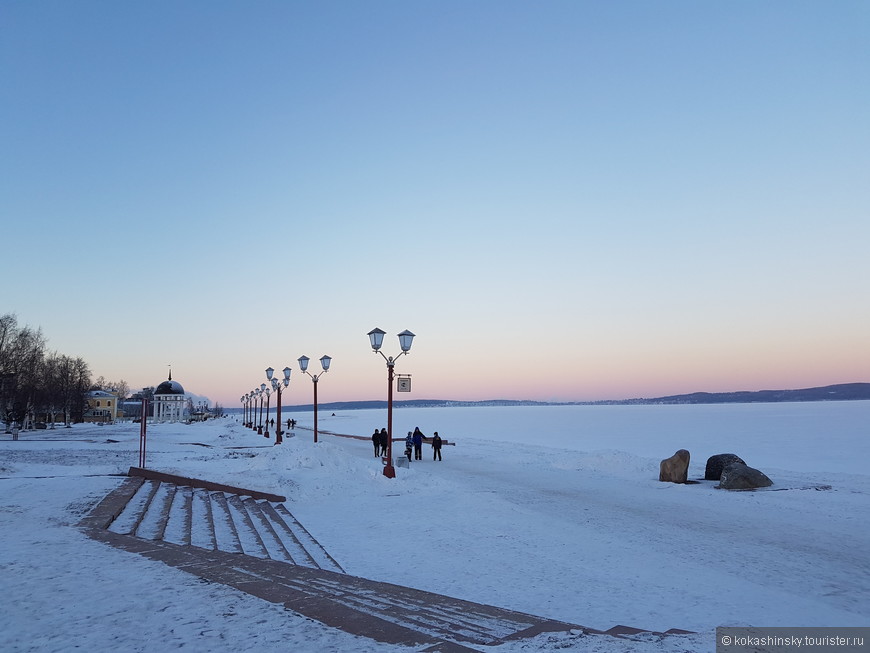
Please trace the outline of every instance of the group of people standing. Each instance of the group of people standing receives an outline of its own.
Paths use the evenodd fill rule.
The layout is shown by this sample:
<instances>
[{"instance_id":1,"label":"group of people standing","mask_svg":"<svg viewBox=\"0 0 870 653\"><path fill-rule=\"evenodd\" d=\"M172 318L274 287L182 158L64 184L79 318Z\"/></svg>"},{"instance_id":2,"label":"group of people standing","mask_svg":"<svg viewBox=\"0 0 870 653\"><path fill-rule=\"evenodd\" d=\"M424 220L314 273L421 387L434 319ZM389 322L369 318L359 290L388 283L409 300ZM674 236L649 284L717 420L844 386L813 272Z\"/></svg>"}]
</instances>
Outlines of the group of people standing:
<instances>
[{"instance_id":1,"label":"group of people standing","mask_svg":"<svg viewBox=\"0 0 870 653\"><path fill-rule=\"evenodd\" d=\"M405 440L405 454L410 463L413 450L414 460L422 460L422 444L426 437L420 430L418 426L413 432L409 431ZM387 455L389 440L389 435L384 427L379 432L376 428L371 437L374 448L374 453L375 457ZM441 457L442 439L436 430L431 439L431 444L433 451L433 460L442 461Z\"/></svg>"},{"instance_id":2,"label":"group of people standing","mask_svg":"<svg viewBox=\"0 0 870 653\"><path fill-rule=\"evenodd\" d=\"M374 448L374 456L377 457L387 455L389 436L385 428L383 428L379 431L376 427L371 437Z\"/></svg>"}]
</instances>

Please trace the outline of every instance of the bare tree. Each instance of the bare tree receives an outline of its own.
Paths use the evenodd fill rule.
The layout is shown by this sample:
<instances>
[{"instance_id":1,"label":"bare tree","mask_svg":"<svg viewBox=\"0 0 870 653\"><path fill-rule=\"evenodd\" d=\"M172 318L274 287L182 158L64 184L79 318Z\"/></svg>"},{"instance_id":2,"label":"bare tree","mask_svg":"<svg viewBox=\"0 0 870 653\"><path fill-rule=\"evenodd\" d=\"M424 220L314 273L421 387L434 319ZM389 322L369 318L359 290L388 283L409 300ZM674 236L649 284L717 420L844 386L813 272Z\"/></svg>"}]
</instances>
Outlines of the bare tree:
<instances>
[{"instance_id":1,"label":"bare tree","mask_svg":"<svg viewBox=\"0 0 870 653\"><path fill-rule=\"evenodd\" d=\"M62 411L64 423L69 427L74 413L82 418L87 400L86 394L90 386L90 372L87 364L80 358L73 358L53 352L43 359L39 366L38 381L33 390L32 401L34 413L54 425L57 413Z\"/></svg>"},{"instance_id":2,"label":"bare tree","mask_svg":"<svg viewBox=\"0 0 870 653\"><path fill-rule=\"evenodd\" d=\"M33 396L34 411L39 421L51 422L52 429L54 427L55 415L59 403L58 386L58 363L59 355L54 352L47 356L43 357L38 366L37 382Z\"/></svg>"},{"instance_id":3,"label":"bare tree","mask_svg":"<svg viewBox=\"0 0 870 653\"><path fill-rule=\"evenodd\" d=\"M62 355L57 358L56 365L56 374L57 408L63 412L64 423L68 428L71 424L71 407L73 402L74 392L74 360L67 356Z\"/></svg>"},{"instance_id":4,"label":"bare tree","mask_svg":"<svg viewBox=\"0 0 870 653\"><path fill-rule=\"evenodd\" d=\"M101 374L92 385L92 389L97 389L113 393L117 395L120 401L122 401L128 397L130 393L130 388L126 381L122 379L118 381L111 381L107 380Z\"/></svg>"},{"instance_id":5,"label":"bare tree","mask_svg":"<svg viewBox=\"0 0 870 653\"><path fill-rule=\"evenodd\" d=\"M118 401L124 401L130 394L130 390L129 386L126 381L122 379L114 383L114 392L118 397Z\"/></svg>"},{"instance_id":6,"label":"bare tree","mask_svg":"<svg viewBox=\"0 0 870 653\"><path fill-rule=\"evenodd\" d=\"M29 327L19 327L16 315L8 314L0 317L0 371L5 379L13 379L14 383L3 383L4 388L3 409L7 418L19 420L32 419L36 402L40 401L39 393L41 389L40 379L45 351L46 340L39 328L35 330Z\"/></svg>"},{"instance_id":7,"label":"bare tree","mask_svg":"<svg viewBox=\"0 0 870 653\"><path fill-rule=\"evenodd\" d=\"M56 412L63 411L65 421L68 426L73 416L83 419L86 402L86 393L91 383L91 374L87 363L81 358L73 358L53 352L46 355L46 340L41 330L28 327L19 327L17 317L13 314L0 315L0 418L6 420L31 421L38 416L54 422Z\"/></svg>"},{"instance_id":8,"label":"bare tree","mask_svg":"<svg viewBox=\"0 0 870 653\"><path fill-rule=\"evenodd\" d=\"M88 365L82 358L78 357L73 361L71 379L72 379L71 402L70 409L73 418L83 422L86 403L86 394L91 384L91 373Z\"/></svg>"}]
</instances>

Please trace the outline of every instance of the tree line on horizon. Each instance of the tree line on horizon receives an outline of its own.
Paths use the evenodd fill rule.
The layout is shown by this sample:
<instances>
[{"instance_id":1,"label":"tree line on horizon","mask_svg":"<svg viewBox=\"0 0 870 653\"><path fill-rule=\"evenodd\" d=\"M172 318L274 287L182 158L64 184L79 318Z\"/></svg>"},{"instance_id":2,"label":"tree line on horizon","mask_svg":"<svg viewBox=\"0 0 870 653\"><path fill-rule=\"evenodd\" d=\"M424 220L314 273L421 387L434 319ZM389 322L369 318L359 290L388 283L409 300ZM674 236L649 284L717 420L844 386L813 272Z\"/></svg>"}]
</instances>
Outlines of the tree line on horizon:
<instances>
[{"instance_id":1,"label":"tree line on horizon","mask_svg":"<svg viewBox=\"0 0 870 653\"><path fill-rule=\"evenodd\" d=\"M66 355L48 349L47 340L41 329L28 326L20 326L16 315L11 313L0 316L0 420L6 423L15 422L23 423L26 417L33 421L55 421L55 416L62 415L66 424L82 421L87 407L87 393L95 389L110 390L125 398L130 389L123 380L116 383L107 382L102 376L93 382L90 367L83 358Z\"/></svg>"},{"instance_id":2,"label":"tree line on horizon","mask_svg":"<svg viewBox=\"0 0 870 653\"><path fill-rule=\"evenodd\" d=\"M100 376L93 380L89 364L83 359L48 350L47 339L40 328L19 325L17 315L10 313L0 316L0 421L9 424L13 422L24 423L26 418L33 422L54 422L61 415L65 424L82 422L88 409L87 396L90 391L101 390L115 394L119 405L129 397L137 402L153 398L155 387L143 388L131 396L129 386L125 380L112 381ZM141 417L141 404L127 407L128 417ZM214 415L221 415L224 409L217 402L207 411ZM187 398L187 411L193 414L197 408L191 398Z\"/></svg>"}]
</instances>

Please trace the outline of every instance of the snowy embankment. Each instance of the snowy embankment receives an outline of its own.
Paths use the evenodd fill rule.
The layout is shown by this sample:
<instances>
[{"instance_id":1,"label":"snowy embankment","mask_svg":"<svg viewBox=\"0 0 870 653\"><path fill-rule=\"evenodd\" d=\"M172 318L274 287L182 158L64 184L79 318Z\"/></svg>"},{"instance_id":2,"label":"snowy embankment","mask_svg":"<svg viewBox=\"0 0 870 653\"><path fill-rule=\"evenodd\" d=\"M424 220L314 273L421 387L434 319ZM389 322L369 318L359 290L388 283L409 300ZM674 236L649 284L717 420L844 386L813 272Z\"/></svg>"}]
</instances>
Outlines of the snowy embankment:
<instances>
[{"instance_id":1,"label":"snowy embankment","mask_svg":"<svg viewBox=\"0 0 870 653\"><path fill-rule=\"evenodd\" d=\"M572 634L539 637L532 650L654 651L711 650L716 625L797 626L867 626L870 609L870 535L865 523L870 503L870 474L863 468L870 456L870 402L829 403L701 406L556 407L401 409L393 413L397 435L418 425L429 436L435 429L457 446L444 448L444 462L433 462L427 445L422 460L386 480L368 442L324 435L313 444L310 414L293 414L301 426L282 448L229 419L194 425L153 425L148 432L148 467L286 495L288 507L349 573L603 629L620 624L651 630L680 628L699 632L696 636L628 641ZM0 647L4 650L68 650L72 645L94 650L149 650L155 644L199 650L402 650L336 632L228 588L205 584L184 573L92 542L72 527L81 515L119 482L114 476L137 462L138 425L87 426L26 433L19 442L0 441L0 474L2 543L0 589L9 600L0 617ZM710 482L678 485L658 483L658 462L681 447L693 453L689 478L702 478L707 456L732 451L769 475L776 485L763 492L726 492ZM386 421L384 410L321 415L321 429L364 436ZM497 650L523 650L520 642Z\"/></svg>"}]
</instances>

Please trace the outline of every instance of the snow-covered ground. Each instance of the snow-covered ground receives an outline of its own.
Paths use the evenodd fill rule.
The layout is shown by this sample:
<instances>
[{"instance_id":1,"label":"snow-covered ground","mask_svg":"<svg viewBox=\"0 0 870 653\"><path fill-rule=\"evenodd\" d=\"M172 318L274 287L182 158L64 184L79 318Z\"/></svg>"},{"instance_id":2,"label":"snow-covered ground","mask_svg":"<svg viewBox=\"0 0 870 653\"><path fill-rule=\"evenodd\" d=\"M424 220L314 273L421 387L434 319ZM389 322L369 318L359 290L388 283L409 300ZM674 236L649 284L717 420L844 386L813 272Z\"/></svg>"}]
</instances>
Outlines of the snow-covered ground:
<instances>
[{"instance_id":1,"label":"snow-covered ground","mask_svg":"<svg viewBox=\"0 0 870 653\"><path fill-rule=\"evenodd\" d=\"M435 430L457 446L444 447L444 462L433 462L430 448L424 445L424 459L387 480L369 442L322 435L318 445L303 427L280 448L230 418L194 425L151 425L148 430L147 467L285 495L288 507L349 573L562 620L604 630L618 624L659 631L674 628L696 631L698 635L628 640L558 633L492 648L500 653L528 650L627 651L713 651L715 626L870 626L870 402L698 406L608 406L396 409L393 416L396 435L418 427L428 436ZM83 426L23 433L19 442L0 432L0 651L153 651L180 648L195 651L398 651L406 649L352 637L225 586L205 583L181 571L88 539L73 525L138 462L139 425ZM714 482L680 485L658 483L658 462L682 447L692 452L689 478L702 478L706 459L716 453L735 453L770 476L776 485L766 491L732 492L714 489ZM320 414L321 430L366 436L387 422L384 409ZM310 428L311 413L283 414Z\"/></svg>"}]
</instances>

